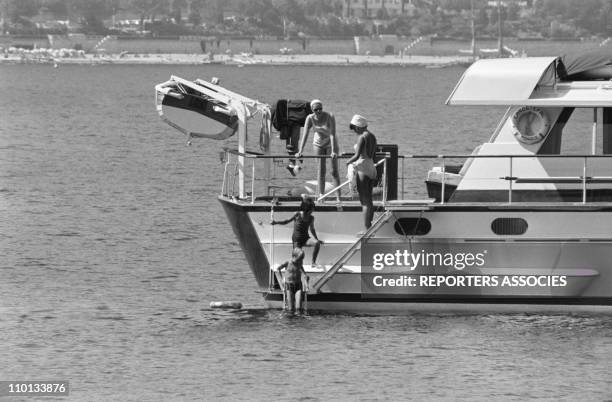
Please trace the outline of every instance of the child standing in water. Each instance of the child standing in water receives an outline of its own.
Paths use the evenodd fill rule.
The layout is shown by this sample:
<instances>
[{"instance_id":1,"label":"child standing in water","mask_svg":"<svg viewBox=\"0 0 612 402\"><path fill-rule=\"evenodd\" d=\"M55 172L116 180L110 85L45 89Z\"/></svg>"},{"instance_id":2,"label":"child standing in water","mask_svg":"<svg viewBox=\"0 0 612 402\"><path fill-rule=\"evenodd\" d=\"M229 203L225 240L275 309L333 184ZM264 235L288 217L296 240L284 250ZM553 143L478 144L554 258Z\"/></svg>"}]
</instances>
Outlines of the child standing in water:
<instances>
[{"instance_id":1,"label":"child standing in water","mask_svg":"<svg viewBox=\"0 0 612 402\"><path fill-rule=\"evenodd\" d=\"M295 247L293 251L291 260L285 262L278 267L279 272L286 267L285 281L285 297L287 301L287 305L286 308L291 312L303 312L303 299L304 293L308 291L308 278L303 267L304 252L301 248Z\"/></svg>"}]
</instances>

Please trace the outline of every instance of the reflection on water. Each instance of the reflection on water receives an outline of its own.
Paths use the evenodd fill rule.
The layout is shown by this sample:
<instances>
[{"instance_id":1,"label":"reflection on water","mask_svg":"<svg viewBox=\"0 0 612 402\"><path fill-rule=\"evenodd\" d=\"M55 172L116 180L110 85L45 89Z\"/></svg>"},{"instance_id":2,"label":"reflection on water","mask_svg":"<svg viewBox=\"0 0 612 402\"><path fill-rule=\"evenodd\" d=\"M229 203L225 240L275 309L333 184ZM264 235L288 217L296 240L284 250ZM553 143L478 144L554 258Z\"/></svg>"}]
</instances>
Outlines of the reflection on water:
<instances>
[{"instance_id":1,"label":"reflection on water","mask_svg":"<svg viewBox=\"0 0 612 402\"><path fill-rule=\"evenodd\" d=\"M323 98L326 109L334 112L338 121L341 147L349 150L354 140L345 126L354 112L367 116L380 142L399 144L402 153L466 153L489 136L500 115L500 109L446 108L443 103L463 70L459 68L444 69L335 67L123 66L4 66L0 66L0 254L0 284L1 380L68 379L75 400L330 399L560 399L601 400L612 396L610 371L612 348L610 316L604 315L501 315L413 314L405 316L317 315L290 317L263 308L244 258L215 196L221 185L218 149L236 140L219 143L198 141L186 148L184 138L159 120L153 106L153 86L173 74L187 78L219 76L229 88L270 103L279 98ZM239 299L248 308L234 312L208 309L211 300ZM409 191L423 191L423 174L411 169Z\"/></svg>"}]
</instances>

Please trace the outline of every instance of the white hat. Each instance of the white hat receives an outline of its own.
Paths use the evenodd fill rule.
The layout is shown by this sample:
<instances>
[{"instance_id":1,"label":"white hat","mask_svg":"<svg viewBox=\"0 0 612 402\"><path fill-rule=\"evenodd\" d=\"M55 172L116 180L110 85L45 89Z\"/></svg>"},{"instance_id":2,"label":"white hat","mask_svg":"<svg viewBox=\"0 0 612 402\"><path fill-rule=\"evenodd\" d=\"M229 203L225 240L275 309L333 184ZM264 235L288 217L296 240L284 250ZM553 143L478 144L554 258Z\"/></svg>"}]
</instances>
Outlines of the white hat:
<instances>
[{"instance_id":1,"label":"white hat","mask_svg":"<svg viewBox=\"0 0 612 402\"><path fill-rule=\"evenodd\" d=\"M314 99L310 102L310 106L312 110L314 110L317 104L323 106L322 103L322 101L318 99Z\"/></svg>"},{"instance_id":2,"label":"white hat","mask_svg":"<svg viewBox=\"0 0 612 402\"><path fill-rule=\"evenodd\" d=\"M350 126L353 126L363 128L367 127L368 123L364 116L362 116L357 114L352 117L352 118L350 122Z\"/></svg>"}]
</instances>

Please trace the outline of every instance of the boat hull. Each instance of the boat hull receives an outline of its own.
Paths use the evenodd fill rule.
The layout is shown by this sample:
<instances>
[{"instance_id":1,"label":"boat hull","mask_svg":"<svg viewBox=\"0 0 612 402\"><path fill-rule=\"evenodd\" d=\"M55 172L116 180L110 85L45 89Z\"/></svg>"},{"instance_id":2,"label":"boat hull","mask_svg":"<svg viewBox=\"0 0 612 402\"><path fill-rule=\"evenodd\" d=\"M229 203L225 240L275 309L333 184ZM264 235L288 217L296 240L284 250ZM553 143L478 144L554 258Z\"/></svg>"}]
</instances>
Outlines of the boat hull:
<instances>
[{"instance_id":1,"label":"boat hull","mask_svg":"<svg viewBox=\"0 0 612 402\"><path fill-rule=\"evenodd\" d=\"M501 206L447 205L395 208L390 219L370 238L361 242L357 252L348 258L344 266L315 293L308 295L309 310L367 313L400 313L404 311L571 311L612 309L612 214L612 208L550 207ZM276 220L288 219L297 209L297 203L288 202L275 205L273 213L269 202L244 203L220 197L221 201L266 303L269 307L283 307L278 276L270 275L270 266L276 266L288 259L292 248L291 235L293 226L268 225L272 214ZM326 265L325 271L310 265L311 251L307 247L305 265L312 286L358 238L354 235L363 228L359 204L346 203L340 211L335 205L318 205L315 211L315 225L320 238L324 241L317 263ZM514 219L525 220L527 228L508 222ZM499 229L517 232L513 234L498 234ZM507 223L498 226L496 219Z\"/></svg>"}]
</instances>

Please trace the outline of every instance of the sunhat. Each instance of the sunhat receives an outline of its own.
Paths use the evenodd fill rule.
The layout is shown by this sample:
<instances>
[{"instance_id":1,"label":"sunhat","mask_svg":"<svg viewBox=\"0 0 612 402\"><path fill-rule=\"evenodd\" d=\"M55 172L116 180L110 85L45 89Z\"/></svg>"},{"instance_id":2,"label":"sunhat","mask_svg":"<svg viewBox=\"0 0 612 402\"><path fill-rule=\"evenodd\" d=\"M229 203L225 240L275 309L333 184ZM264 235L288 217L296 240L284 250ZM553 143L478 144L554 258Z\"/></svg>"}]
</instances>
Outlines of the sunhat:
<instances>
[{"instance_id":1,"label":"sunhat","mask_svg":"<svg viewBox=\"0 0 612 402\"><path fill-rule=\"evenodd\" d=\"M365 117L357 114L352 117L352 118L350 122L349 129L353 129L356 127L363 128L367 127L368 123Z\"/></svg>"},{"instance_id":2,"label":"sunhat","mask_svg":"<svg viewBox=\"0 0 612 402\"><path fill-rule=\"evenodd\" d=\"M317 104L321 106L322 108L322 101L319 100L319 99L315 99L311 101L310 104L311 109L314 110Z\"/></svg>"}]
</instances>

